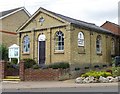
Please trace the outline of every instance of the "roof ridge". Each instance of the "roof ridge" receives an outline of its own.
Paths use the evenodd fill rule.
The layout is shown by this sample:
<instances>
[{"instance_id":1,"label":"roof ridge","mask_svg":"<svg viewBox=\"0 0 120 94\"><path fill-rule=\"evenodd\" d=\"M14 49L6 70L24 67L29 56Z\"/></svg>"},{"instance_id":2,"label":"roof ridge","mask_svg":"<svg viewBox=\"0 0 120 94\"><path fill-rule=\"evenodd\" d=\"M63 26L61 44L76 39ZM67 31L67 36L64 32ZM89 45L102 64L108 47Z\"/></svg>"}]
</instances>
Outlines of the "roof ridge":
<instances>
[{"instance_id":1,"label":"roof ridge","mask_svg":"<svg viewBox=\"0 0 120 94\"><path fill-rule=\"evenodd\" d=\"M25 26L27 24L28 24L29 21L36 15L38 14L35 14L40 12L41 11L45 12L43 11L50 13L50 14L62 19L63 20L70 23L71 24L73 24L82 28L83 28L91 30L95 30L97 32L104 33L112 34L109 30L103 29L103 28L96 25L92 23L85 22L85 21L78 20L67 16L65 16L61 14L56 13L49 10L45 9L41 7L31 16L31 17L25 24L18 29L19 30ZM103 32L101 32L101 31L102 31Z\"/></svg>"},{"instance_id":2,"label":"roof ridge","mask_svg":"<svg viewBox=\"0 0 120 94\"><path fill-rule=\"evenodd\" d=\"M88 24L95 25L94 23L91 23L80 20L67 16L54 12L43 8L44 7L40 7L40 9L42 9L51 13L54 14L60 15L70 19L74 20Z\"/></svg>"},{"instance_id":3,"label":"roof ridge","mask_svg":"<svg viewBox=\"0 0 120 94\"><path fill-rule=\"evenodd\" d=\"M5 16L10 14L14 12L23 8L25 7L19 7L17 8L11 9L3 11L0 12L1 16L0 14L0 18L4 18Z\"/></svg>"},{"instance_id":4,"label":"roof ridge","mask_svg":"<svg viewBox=\"0 0 120 94\"><path fill-rule=\"evenodd\" d=\"M120 27L120 25L109 21L105 21L107 22L115 25Z\"/></svg>"},{"instance_id":5,"label":"roof ridge","mask_svg":"<svg viewBox=\"0 0 120 94\"><path fill-rule=\"evenodd\" d=\"M14 8L2 11L0 12L4 12L13 10L17 10L22 8L24 7L17 7L19 8Z\"/></svg>"}]
</instances>

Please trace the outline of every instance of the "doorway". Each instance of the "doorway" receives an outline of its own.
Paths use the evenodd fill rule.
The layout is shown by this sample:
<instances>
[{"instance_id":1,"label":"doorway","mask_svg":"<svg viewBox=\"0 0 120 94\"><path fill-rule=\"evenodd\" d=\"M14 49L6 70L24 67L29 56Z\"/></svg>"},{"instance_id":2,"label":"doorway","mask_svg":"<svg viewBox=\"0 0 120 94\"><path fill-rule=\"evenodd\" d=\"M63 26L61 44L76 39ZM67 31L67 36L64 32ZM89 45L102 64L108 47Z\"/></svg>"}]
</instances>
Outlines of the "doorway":
<instances>
[{"instance_id":1,"label":"doorway","mask_svg":"<svg viewBox=\"0 0 120 94\"><path fill-rule=\"evenodd\" d=\"M46 39L45 34L44 36L43 34L39 36L38 39L38 63L40 66L44 66L45 64L45 60L46 54L45 56L46 51L45 47L46 49L46 46L45 37Z\"/></svg>"}]
</instances>

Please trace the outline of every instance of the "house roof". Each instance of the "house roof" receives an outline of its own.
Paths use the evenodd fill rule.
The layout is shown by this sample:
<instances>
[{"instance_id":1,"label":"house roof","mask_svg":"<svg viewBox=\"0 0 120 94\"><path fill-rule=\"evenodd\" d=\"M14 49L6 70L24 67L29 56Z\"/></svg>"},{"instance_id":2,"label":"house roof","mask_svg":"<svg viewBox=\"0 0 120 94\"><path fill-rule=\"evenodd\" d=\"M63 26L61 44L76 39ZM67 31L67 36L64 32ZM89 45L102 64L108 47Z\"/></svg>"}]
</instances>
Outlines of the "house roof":
<instances>
[{"instance_id":1,"label":"house roof","mask_svg":"<svg viewBox=\"0 0 120 94\"><path fill-rule=\"evenodd\" d=\"M106 29L110 31L116 35L120 35L120 25L113 23L109 21L107 21L102 25L101 26L101 27Z\"/></svg>"},{"instance_id":2,"label":"house roof","mask_svg":"<svg viewBox=\"0 0 120 94\"><path fill-rule=\"evenodd\" d=\"M83 28L94 30L97 32L104 33L112 34L112 32L110 32L110 31L103 28L95 25L95 24L82 21L72 18L59 14L45 9L41 7L31 16L30 20L29 20L22 26L24 27L26 23L27 25L29 21L32 20L32 19L36 14L37 16L37 12L38 13L41 11L45 11L51 14L64 20L74 25L76 25ZM19 29L21 29L20 27Z\"/></svg>"},{"instance_id":3,"label":"house roof","mask_svg":"<svg viewBox=\"0 0 120 94\"><path fill-rule=\"evenodd\" d=\"M79 26L82 27L95 30L99 32L103 31L101 32L105 33L112 33L110 31L101 27L94 25L96 24L86 22L84 21L79 20L65 16L51 11L46 10L47 9L41 8L43 9L53 14L54 15L59 17L71 23Z\"/></svg>"},{"instance_id":4,"label":"house roof","mask_svg":"<svg viewBox=\"0 0 120 94\"><path fill-rule=\"evenodd\" d=\"M23 7L19 7L19 8L12 9L5 11L0 12L0 19L2 19L15 13L23 9L30 18L31 14Z\"/></svg>"}]
</instances>

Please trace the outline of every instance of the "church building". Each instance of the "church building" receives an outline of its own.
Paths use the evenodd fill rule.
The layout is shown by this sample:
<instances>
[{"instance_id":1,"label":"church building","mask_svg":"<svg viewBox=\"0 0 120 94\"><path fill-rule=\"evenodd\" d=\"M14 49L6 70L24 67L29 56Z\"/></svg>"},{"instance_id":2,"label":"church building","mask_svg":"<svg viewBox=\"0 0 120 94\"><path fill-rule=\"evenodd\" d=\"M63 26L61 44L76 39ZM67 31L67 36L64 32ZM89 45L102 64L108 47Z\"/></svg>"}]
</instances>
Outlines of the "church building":
<instances>
[{"instance_id":1,"label":"church building","mask_svg":"<svg viewBox=\"0 0 120 94\"><path fill-rule=\"evenodd\" d=\"M87 66L102 65L107 64L107 65L111 63L111 55L115 54L114 41L110 41L114 38L114 34L108 30L102 28L92 23L88 23L83 21L78 20L52 12L43 8L39 8L30 18L30 19L25 22L18 30L18 41L20 48L20 59L29 58L35 59L37 63L41 65L53 63L58 62L67 62L74 66L82 66L80 67Z\"/></svg>"}]
</instances>

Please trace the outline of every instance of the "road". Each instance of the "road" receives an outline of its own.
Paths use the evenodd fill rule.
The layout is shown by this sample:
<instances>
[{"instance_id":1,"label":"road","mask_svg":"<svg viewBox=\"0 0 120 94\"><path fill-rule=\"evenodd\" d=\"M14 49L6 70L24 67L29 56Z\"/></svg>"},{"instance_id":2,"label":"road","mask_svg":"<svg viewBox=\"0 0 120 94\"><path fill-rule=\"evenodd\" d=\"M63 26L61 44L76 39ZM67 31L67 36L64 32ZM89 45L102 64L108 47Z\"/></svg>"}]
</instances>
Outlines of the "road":
<instances>
[{"instance_id":1,"label":"road","mask_svg":"<svg viewBox=\"0 0 120 94\"><path fill-rule=\"evenodd\" d=\"M101 87L97 86L99 87L64 87L50 88L28 88L14 89L3 89L2 93L3 92L118 92L118 87L113 86L105 87Z\"/></svg>"},{"instance_id":2,"label":"road","mask_svg":"<svg viewBox=\"0 0 120 94\"><path fill-rule=\"evenodd\" d=\"M82 84L77 84L73 82L69 81L71 82L55 81L43 81L39 82L28 82L10 83L6 82L8 83L2 83L2 92L110 92L107 94L115 94L113 93L111 92L118 92L118 85L120 84L116 83L98 83ZM99 93L102 94L104 93Z\"/></svg>"}]
</instances>

